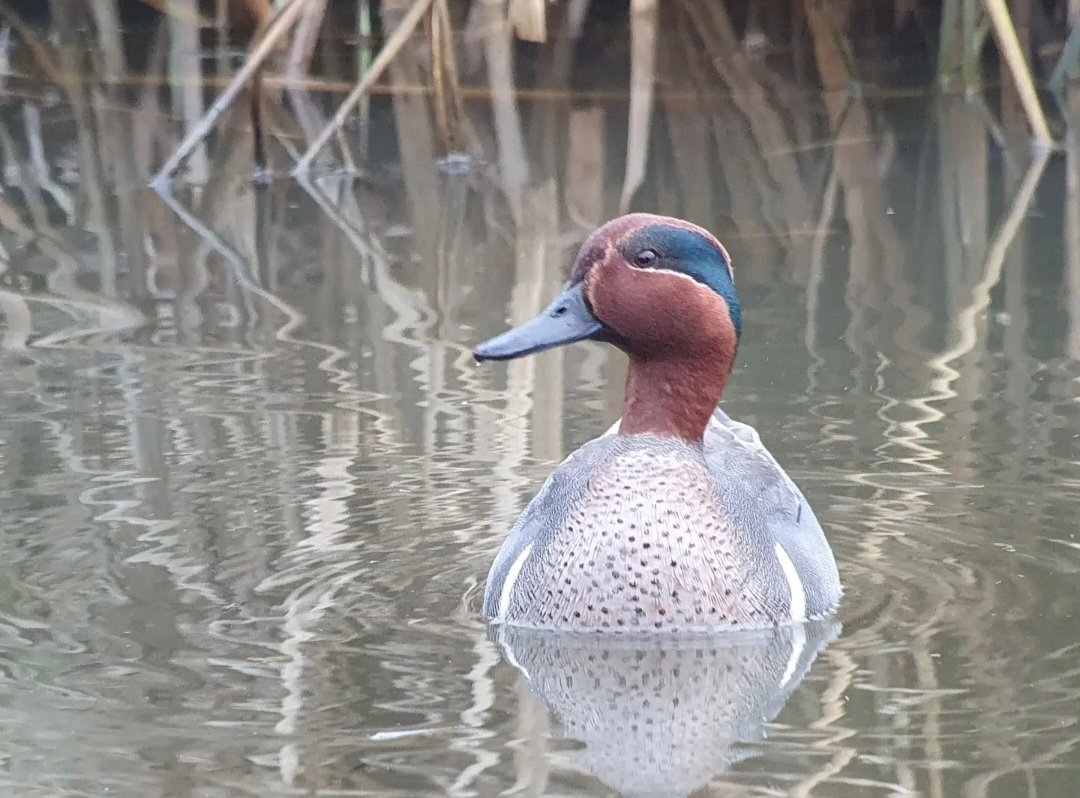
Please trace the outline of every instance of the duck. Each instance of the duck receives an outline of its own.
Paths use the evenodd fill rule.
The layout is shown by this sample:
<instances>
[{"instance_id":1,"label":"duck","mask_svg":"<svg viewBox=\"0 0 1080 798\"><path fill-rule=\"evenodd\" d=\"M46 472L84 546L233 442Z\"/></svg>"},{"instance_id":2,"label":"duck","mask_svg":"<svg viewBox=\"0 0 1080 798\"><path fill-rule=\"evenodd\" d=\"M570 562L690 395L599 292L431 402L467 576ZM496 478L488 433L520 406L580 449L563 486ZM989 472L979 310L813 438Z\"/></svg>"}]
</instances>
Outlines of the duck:
<instances>
[{"instance_id":1,"label":"duck","mask_svg":"<svg viewBox=\"0 0 1080 798\"><path fill-rule=\"evenodd\" d=\"M766 628L823 619L836 612L843 594L837 565L825 533L801 491L771 454L753 427L730 418L720 406L742 337L743 318L730 255L707 229L678 218L635 212L609 221L590 234L577 252L566 287L539 316L474 348L477 362L509 360L582 341L599 341L619 348L629 359L622 416L606 433L582 445L557 466L514 524L491 565L484 592L483 613L488 623L579 632L704 632Z\"/></svg>"}]
</instances>

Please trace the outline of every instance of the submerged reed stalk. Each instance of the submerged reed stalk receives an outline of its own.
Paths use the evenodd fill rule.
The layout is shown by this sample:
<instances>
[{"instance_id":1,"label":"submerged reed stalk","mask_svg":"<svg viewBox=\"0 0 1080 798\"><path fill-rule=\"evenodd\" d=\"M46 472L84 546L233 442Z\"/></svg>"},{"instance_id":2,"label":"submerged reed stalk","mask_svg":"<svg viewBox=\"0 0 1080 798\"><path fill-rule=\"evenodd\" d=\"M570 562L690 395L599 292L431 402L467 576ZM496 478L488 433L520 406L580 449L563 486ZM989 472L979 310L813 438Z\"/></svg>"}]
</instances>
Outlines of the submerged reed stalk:
<instances>
[{"instance_id":1,"label":"submerged reed stalk","mask_svg":"<svg viewBox=\"0 0 1080 798\"><path fill-rule=\"evenodd\" d=\"M264 128L262 122L262 72L258 71L253 79L251 93L251 119L253 138L253 154L257 173L264 176L267 174L267 160Z\"/></svg>"}]
</instances>

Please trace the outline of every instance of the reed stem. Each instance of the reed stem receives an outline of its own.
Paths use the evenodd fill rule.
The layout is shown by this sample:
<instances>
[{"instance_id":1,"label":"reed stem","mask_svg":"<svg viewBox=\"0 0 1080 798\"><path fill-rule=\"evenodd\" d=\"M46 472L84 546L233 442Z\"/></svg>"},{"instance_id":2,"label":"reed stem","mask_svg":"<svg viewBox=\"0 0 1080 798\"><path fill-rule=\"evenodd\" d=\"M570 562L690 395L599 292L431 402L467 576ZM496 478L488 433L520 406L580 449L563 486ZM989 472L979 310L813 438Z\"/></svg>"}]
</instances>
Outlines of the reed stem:
<instances>
[{"instance_id":1,"label":"reed stem","mask_svg":"<svg viewBox=\"0 0 1080 798\"><path fill-rule=\"evenodd\" d=\"M1042 148L1049 148L1053 143L1034 83L1020 44L1009 12L1004 0L983 0L984 7L990 19L1002 57L1011 72L1024 110L1036 144Z\"/></svg>"},{"instance_id":2,"label":"reed stem","mask_svg":"<svg viewBox=\"0 0 1080 798\"><path fill-rule=\"evenodd\" d=\"M331 120L316 137L299 160L293 171L295 177L309 172L312 161L338 129L342 127L350 114L369 89L380 76L403 45L432 4L432 0L416 0L372 62L367 72L342 103Z\"/></svg>"},{"instance_id":3,"label":"reed stem","mask_svg":"<svg viewBox=\"0 0 1080 798\"><path fill-rule=\"evenodd\" d=\"M1069 73L1076 73L1078 64L1080 60L1080 18L1072 23L1071 31L1061 54L1049 80L1049 86L1052 91L1059 94L1064 91L1066 78Z\"/></svg>"},{"instance_id":4,"label":"reed stem","mask_svg":"<svg viewBox=\"0 0 1080 798\"><path fill-rule=\"evenodd\" d=\"M309 0L290 0L271 21L263 34L229 84L153 178L150 184L159 186L168 181L199 142L208 135L221 116L225 112L265 60L274 50L279 41L297 20Z\"/></svg>"}]
</instances>

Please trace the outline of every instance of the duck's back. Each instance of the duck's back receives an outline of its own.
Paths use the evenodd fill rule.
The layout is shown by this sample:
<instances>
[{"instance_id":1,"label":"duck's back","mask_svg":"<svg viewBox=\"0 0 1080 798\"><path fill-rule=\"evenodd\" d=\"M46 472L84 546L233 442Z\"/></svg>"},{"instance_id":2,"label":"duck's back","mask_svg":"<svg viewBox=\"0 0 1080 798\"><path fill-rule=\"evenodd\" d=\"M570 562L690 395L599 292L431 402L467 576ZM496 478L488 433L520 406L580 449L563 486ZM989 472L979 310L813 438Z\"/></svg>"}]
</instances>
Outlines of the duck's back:
<instances>
[{"instance_id":1,"label":"duck's back","mask_svg":"<svg viewBox=\"0 0 1080 798\"><path fill-rule=\"evenodd\" d=\"M686 630L758 627L826 614L839 599L839 581L824 535L803 497L760 443L755 432L717 411L702 447L650 435L606 435L585 445L559 466L520 517L492 567L485 597L485 614L492 619L533 626L569 628Z\"/></svg>"}]
</instances>

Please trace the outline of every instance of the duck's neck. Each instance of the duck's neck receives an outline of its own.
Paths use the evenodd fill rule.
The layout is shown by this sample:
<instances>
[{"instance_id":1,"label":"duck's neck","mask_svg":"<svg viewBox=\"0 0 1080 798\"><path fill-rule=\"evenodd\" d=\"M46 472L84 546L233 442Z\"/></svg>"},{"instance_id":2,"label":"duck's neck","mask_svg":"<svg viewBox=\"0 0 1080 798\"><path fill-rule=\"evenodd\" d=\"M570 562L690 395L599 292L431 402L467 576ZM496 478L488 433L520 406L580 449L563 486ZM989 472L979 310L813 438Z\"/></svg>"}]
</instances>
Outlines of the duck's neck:
<instances>
[{"instance_id":1,"label":"duck's neck","mask_svg":"<svg viewBox=\"0 0 1080 798\"><path fill-rule=\"evenodd\" d=\"M701 443L710 418L722 395L730 374L733 357L720 362L697 359L644 359L631 356L626 388L623 413L619 434L628 435L647 433L677 438L693 443Z\"/></svg>"}]
</instances>

